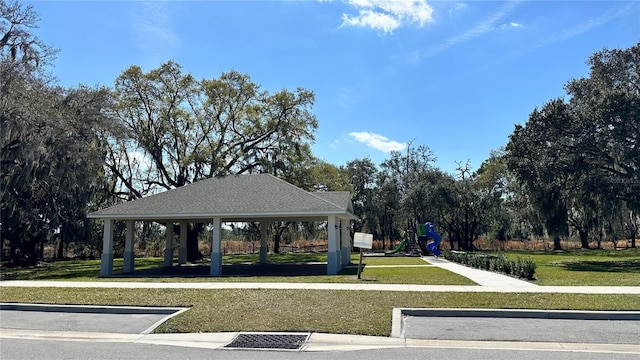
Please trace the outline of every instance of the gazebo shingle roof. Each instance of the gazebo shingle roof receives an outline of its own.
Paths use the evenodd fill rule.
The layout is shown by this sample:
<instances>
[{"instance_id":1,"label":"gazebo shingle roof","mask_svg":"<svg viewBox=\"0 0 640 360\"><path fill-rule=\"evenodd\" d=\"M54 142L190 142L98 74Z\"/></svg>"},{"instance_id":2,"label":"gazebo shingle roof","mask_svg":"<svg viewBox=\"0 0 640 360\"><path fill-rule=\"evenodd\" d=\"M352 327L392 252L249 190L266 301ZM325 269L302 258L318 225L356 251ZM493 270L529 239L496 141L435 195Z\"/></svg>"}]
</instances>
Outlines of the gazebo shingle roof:
<instances>
[{"instance_id":1,"label":"gazebo shingle roof","mask_svg":"<svg viewBox=\"0 0 640 360\"><path fill-rule=\"evenodd\" d=\"M247 221L271 218L282 220L294 219L309 220L326 220L327 215L333 215L354 218L349 191L310 193L270 174L252 174L250 175L233 175L202 180L188 185L90 213L86 217L95 218L130 220L157 220L176 219L202 220L219 217L224 221Z\"/></svg>"}]
</instances>

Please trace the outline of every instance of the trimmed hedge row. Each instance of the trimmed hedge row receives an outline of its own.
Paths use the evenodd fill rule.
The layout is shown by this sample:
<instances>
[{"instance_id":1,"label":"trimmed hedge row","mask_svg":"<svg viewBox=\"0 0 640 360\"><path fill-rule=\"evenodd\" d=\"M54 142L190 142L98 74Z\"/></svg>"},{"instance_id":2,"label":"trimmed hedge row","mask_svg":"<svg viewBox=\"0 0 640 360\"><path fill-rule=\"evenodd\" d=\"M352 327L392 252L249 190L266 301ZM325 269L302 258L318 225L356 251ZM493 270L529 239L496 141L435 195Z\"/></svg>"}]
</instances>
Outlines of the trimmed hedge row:
<instances>
[{"instance_id":1,"label":"trimmed hedge row","mask_svg":"<svg viewBox=\"0 0 640 360\"><path fill-rule=\"evenodd\" d=\"M513 260L509 259L506 255L493 256L479 253L472 253L454 251L452 252L444 252L445 259L476 268L489 271L498 272L530 280L534 279L536 264L532 259L519 257Z\"/></svg>"}]
</instances>

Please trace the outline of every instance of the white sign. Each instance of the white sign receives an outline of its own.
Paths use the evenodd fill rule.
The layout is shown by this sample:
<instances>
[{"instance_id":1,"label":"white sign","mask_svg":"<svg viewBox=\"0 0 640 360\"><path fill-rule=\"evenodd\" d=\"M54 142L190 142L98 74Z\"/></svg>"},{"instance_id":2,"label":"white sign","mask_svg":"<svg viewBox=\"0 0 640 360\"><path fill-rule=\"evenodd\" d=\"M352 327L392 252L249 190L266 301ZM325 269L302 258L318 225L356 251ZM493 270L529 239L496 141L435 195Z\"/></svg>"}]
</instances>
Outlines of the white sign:
<instances>
[{"instance_id":1,"label":"white sign","mask_svg":"<svg viewBox=\"0 0 640 360\"><path fill-rule=\"evenodd\" d=\"M371 234L363 233L359 232L355 232L354 237L354 247L370 249L372 248L373 235Z\"/></svg>"}]
</instances>

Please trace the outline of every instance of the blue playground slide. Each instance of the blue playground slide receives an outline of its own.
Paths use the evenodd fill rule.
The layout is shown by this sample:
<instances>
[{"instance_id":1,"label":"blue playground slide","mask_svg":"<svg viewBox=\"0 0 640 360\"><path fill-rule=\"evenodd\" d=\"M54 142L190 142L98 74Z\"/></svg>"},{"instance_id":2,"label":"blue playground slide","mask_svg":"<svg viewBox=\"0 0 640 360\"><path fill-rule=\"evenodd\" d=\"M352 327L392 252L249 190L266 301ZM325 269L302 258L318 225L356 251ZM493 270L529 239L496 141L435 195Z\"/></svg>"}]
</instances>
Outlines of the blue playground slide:
<instances>
[{"instance_id":1,"label":"blue playground slide","mask_svg":"<svg viewBox=\"0 0 640 360\"><path fill-rule=\"evenodd\" d=\"M436 256L440 256L442 253L438 248L442 240L441 235L436 232L434 225L430 222L428 222L423 225L419 225L419 238L431 238L434 240L426 246L427 250L432 253ZM422 244L421 249L423 245Z\"/></svg>"}]
</instances>

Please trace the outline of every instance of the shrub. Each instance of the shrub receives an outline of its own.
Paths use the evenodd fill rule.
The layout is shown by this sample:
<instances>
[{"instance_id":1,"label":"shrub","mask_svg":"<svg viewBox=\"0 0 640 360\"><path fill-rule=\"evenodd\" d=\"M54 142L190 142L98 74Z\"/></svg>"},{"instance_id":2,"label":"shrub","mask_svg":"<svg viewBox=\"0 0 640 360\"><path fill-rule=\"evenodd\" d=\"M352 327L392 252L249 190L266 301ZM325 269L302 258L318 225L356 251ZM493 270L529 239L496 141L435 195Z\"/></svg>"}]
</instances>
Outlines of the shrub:
<instances>
[{"instance_id":1,"label":"shrub","mask_svg":"<svg viewBox=\"0 0 640 360\"><path fill-rule=\"evenodd\" d=\"M535 262L531 259L527 258L517 258L515 262L517 264L514 266L518 272L514 272L514 274L522 278L529 279L534 279L535 270L536 266Z\"/></svg>"},{"instance_id":2,"label":"shrub","mask_svg":"<svg viewBox=\"0 0 640 360\"><path fill-rule=\"evenodd\" d=\"M513 268L511 260L505 255L501 255L499 259L500 259L500 265L501 263L500 269L499 271L504 273L508 275L513 273L512 272Z\"/></svg>"},{"instance_id":3,"label":"shrub","mask_svg":"<svg viewBox=\"0 0 640 360\"><path fill-rule=\"evenodd\" d=\"M484 270L503 273L508 275L512 274L521 278L530 280L534 279L536 264L532 259L519 257L514 260L509 259L505 254L495 257L483 254L462 252L444 252L445 259L465 265Z\"/></svg>"}]
</instances>

